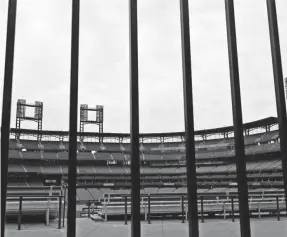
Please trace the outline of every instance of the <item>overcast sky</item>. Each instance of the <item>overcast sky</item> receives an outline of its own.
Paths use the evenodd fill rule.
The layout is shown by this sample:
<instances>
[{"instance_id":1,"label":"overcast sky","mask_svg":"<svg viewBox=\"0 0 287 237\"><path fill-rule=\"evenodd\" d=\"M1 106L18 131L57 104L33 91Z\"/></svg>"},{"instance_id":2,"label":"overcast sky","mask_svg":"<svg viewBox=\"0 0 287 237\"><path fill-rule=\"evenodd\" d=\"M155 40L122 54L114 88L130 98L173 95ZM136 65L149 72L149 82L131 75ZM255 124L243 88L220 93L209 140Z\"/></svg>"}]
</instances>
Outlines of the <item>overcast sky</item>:
<instances>
[{"instance_id":1,"label":"overcast sky","mask_svg":"<svg viewBox=\"0 0 287 237\"><path fill-rule=\"evenodd\" d=\"M18 0L13 92L11 126L15 128L16 100L22 98L32 103L37 100L44 102L44 130L68 130L69 121L70 42L71 34L71 0ZM128 0L82 0L80 16L80 53L79 76L79 104L104 105L104 132L129 132L129 45ZM140 85L140 132L168 132L184 130L183 109L179 0L139 0L139 81ZM191 51L195 117L195 128L200 129L231 125L232 121L230 87L224 6L224 0L190 0ZM270 116L276 116L275 100L266 4L266 0L235 0L235 8L244 123ZM287 0L277 0L277 5L284 76L287 76ZM2 92L3 82L8 0L1 0L0 5L0 83ZM36 129L36 124L25 122L22 127ZM86 127L86 131L97 131L98 127L91 125ZM0 99L2 109L2 93ZM29 115L34 111L28 110Z\"/></svg>"}]
</instances>

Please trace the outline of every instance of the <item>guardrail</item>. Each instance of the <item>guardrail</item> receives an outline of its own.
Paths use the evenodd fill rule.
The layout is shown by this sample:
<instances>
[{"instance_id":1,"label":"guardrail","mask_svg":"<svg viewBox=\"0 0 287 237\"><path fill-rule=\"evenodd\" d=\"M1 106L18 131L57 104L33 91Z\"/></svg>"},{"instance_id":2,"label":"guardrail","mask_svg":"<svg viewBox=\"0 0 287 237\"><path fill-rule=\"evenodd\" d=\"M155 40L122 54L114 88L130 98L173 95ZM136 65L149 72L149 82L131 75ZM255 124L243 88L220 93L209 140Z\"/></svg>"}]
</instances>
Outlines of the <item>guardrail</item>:
<instances>
[{"instance_id":1,"label":"guardrail","mask_svg":"<svg viewBox=\"0 0 287 237\"><path fill-rule=\"evenodd\" d=\"M23 211L23 207L25 203L26 205L25 210L30 210L35 211L35 207L36 209L38 204L39 210L45 212L46 214L46 220L45 225L49 225L50 210L51 211L55 211L58 215L58 229L60 229L65 226L64 225L65 211L65 207L66 203L64 195L52 196L47 195L45 196L36 196L26 195L22 195L17 197L15 196L7 196L7 198L6 205L10 206L12 209L12 211L18 212L17 216L18 230L21 230ZM51 207L51 201L55 201L55 198L59 204L57 210L56 209L56 208ZM61 209L63 205L64 209ZM7 211L9 210L7 207ZM63 215L62 217L62 213L63 211Z\"/></svg>"},{"instance_id":2,"label":"guardrail","mask_svg":"<svg viewBox=\"0 0 287 237\"><path fill-rule=\"evenodd\" d=\"M141 201L141 213L144 217L146 221L151 222L152 213L158 215L172 215L181 216L182 222L186 221L188 216L187 209L187 203L186 196L173 196L173 199L167 201L158 199L158 196L147 195L143 195ZM208 197L200 196L198 200L198 208L202 224L204 221L204 217L207 215L217 214L221 216L225 219L227 218L228 213L234 222L236 213L239 212L238 196L227 196L226 199L207 200ZM274 214L277 213L277 219L280 220L281 212L285 210L285 197L281 195L270 194L265 196L256 195L249 198L249 206L250 214L255 213L260 219L263 213L270 213ZM125 195L126 196L120 197L113 203L113 198L105 198L102 209L98 213L107 221L109 216L124 215L125 224L127 224L128 215L131 213L131 204L129 196Z\"/></svg>"}]
</instances>

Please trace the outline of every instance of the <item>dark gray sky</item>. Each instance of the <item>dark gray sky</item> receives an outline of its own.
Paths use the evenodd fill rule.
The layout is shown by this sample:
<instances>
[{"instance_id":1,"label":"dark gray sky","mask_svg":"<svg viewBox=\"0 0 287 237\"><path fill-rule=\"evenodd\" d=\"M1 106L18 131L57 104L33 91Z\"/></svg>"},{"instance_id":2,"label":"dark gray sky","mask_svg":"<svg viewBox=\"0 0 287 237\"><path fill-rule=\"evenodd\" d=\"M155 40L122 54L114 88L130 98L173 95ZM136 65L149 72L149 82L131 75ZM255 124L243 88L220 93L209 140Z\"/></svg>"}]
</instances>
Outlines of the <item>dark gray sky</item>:
<instances>
[{"instance_id":1,"label":"dark gray sky","mask_svg":"<svg viewBox=\"0 0 287 237\"><path fill-rule=\"evenodd\" d=\"M44 129L59 130L68 130L69 108L71 10L71 0L18 0L14 74L12 118L12 128L15 124L16 100L24 97L29 103L38 100L44 102ZM128 0L81 0L80 33L79 102L91 105L104 104L104 132L129 132L129 63ZM179 0L139 0L139 69L140 91L140 132L160 132L183 131L183 108ZM232 120L228 60L224 6L224 0L192 0L190 4L190 14L194 103L196 129L210 128L232 124ZM266 0L235 0L236 20L244 123L269 116L276 116L275 100L266 5ZM287 0L277 0L277 4L284 75L287 76ZM1 92L3 86L4 64L8 0L1 0L0 5L0 79ZM22 125L27 128L36 128L35 124L27 122ZM86 131L97 131L97 127L89 126ZM0 99L2 109L2 94Z\"/></svg>"}]
</instances>

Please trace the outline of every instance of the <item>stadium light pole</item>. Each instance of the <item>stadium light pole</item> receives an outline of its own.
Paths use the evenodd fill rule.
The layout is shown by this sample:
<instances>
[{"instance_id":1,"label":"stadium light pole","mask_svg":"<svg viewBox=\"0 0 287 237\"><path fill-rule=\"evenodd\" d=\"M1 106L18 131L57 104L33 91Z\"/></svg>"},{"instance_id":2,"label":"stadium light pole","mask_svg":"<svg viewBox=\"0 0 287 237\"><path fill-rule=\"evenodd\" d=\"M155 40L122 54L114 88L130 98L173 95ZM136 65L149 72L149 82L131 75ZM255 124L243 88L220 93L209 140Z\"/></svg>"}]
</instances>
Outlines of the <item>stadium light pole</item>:
<instances>
[{"instance_id":1,"label":"stadium light pole","mask_svg":"<svg viewBox=\"0 0 287 237\"><path fill-rule=\"evenodd\" d=\"M181 29L182 53L183 82L184 102L185 131L186 145L186 159L187 181L188 210L189 233L189 237L199 237L198 211L197 200L197 189L196 166L195 152L194 129L193 99L192 86L191 57L190 46L190 37L189 14L189 7L188 0L180 0Z\"/></svg>"},{"instance_id":2,"label":"stadium light pole","mask_svg":"<svg viewBox=\"0 0 287 237\"><path fill-rule=\"evenodd\" d=\"M70 95L70 106L69 129L69 153L68 176L68 205L67 212L68 210L67 221L67 237L76 237L76 197L77 157L77 129L78 107L78 78L79 56L79 26L80 4L80 0L72 0L72 21L71 44L71 56Z\"/></svg>"},{"instance_id":3,"label":"stadium light pole","mask_svg":"<svg viewBox=\"0 0 287 237\"><path fill-rule=\"evenodd\" d=\"M286 109L286 105L284 91L284 84L283 79L282 64L280 48L280 44L277 19L276 4L274 0L267 0L267 7L269 27L271 48L273 68L275 91L277 109L279 129L280 144L281 152L281 156L283 172L284 187L285 197L287 201L287 129ZM286 208L287 206L287 202L285 200Z\"/></svg>"},{"instance_id":4,"label":"stadium light pole","mask_svg":"<svg viewBox=\"0 0 287 237\"><path fill-rule=\"evenodd\" d=\"M130 131L131 153L131 218L131 237L141 237L140 210L140 165L139 142L139 106L138 83L138 37L137 14L137 0L129 0L129 15L130 44Z\"/></svg>"},{"instance_id":5,"label":"stadium light pole","mask_svg":"<svg viewBox=\"0 0 287 237\"><path fill-rule=\"evenodd\" d=\"M239 201L240 227L241 237L251 237L248 197L248 191L246 169L246 161L244 139L243 133L242 110L241 102L240 83L239 74L238 57L237 48L236 29L235 25L234 4L233 0L225 0L226 16L227 36L228 46L229 62L230 72L231 94L232 101L233 121L234 130L235 150L236 169L238 189Z\"/></svg>"},{"instance_id":6,"label":"stadium light pole","mask_svg":"<svg viewBox=\"0 0 287 237\"><path fill-rule=\"evenodd\" d=\"M1 133L1 237L5 236L6 210L7 187L8 177L8 170L9 148L10 131L11 113L12 87L13 83L13 77L14 55L15 38L16 18L17 0L9 0L8 11L7 28L6 47L4 79L3 92L2 110Z\"/></svg>"}]
</instances>

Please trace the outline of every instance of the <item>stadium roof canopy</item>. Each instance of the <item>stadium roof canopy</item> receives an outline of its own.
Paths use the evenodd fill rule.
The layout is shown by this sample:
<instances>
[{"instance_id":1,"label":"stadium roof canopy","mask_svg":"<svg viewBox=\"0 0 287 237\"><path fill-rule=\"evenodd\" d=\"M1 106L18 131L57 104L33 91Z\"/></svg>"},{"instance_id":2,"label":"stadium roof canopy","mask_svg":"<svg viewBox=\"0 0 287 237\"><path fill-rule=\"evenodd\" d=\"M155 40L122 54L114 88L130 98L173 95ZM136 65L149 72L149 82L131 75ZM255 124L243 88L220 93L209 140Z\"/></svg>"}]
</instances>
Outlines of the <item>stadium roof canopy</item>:
<instances>
[{"instance_id":1,"label":"stadium roof canopy","mask_svg":"<svg viewBox=\"0 0 287 237\"><path fill-rule=\"evenodd\" d=\"M22 129L18 130L14 128L11 128L11 133L17 133L33 135L39 134L39 133L44 136L68 136L69 132L67 131L62 131L42 130L42 131L27 129ZM276 117L269 117L262 119L243 124L244 130L251 130L262 127L265 128L277 124L278 120ZM217 134L232 133L233 131L233 126L226 126L228 127L223 127L210 129L200 130L195 131L195 135L201 136L208 135ZM184 136L184 132L172 132L170 133L145 133L141 134L141 137L171 137L173 136L177 137ZM128 133L103 133L102 136L107 137L118 137L127 138L131 135ZM90 137L99 136L99 133L92 132L88 132L80 133L79 131L78 135L81 136Z\"/></svg>"}]
</instances>

